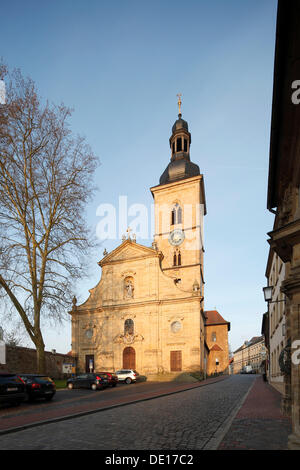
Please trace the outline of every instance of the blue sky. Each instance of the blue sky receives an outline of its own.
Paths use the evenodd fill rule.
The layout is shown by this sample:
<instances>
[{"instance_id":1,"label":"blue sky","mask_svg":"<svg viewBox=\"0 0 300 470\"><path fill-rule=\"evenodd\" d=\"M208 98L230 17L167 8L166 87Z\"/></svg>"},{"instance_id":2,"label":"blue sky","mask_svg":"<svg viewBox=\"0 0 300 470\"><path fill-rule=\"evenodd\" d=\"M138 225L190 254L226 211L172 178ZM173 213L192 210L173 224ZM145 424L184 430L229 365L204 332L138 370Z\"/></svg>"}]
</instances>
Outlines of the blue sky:
<instances>
[{"instance_id":1,"label":"blue sky","mask_svg":"<svg viewBox=\"0 0 300 470\"><path fill-rule=\"evenodd\" d=\"M84 0L20 1L13 0L1 5L0 54L10 67L20 67L23 73L32 77L42 96L56 103L62 102L75 109L70 123L74 132L84 134L102 163L94 177L99 190L87 211L87 222L95 229L99 219L96 215L97 207L103 203L118 205L119 195L127 195L129 204L140 203L150 208L152 198L149 188L156 185L170 158L169 141L172 126L177 117L177 93L182 93L182 113L192 135L191 159L199 165L204 177L208 212L205 221L205 308L218 310L231 324L229 341L233 350L252 337L260 335L262 314L267 309L261 290L266 283L264 274L268 254L267 233L272 229L273 217L266 208L276 17L277 2L273 0L186 0L120 1ZM93 254L89 261L90 277L78 284L76 295L81 302L87 298L88 292L99 280L101 273L97 261L102 258L103 246ZM53 349L65 353L71 348L70 324L56 330L47 329L45 336L46 350ZM108 252L119 244L120 239L104 243ZM150 244L152 240L137 240L141 243Z\"/></svg>"}]
</instances>

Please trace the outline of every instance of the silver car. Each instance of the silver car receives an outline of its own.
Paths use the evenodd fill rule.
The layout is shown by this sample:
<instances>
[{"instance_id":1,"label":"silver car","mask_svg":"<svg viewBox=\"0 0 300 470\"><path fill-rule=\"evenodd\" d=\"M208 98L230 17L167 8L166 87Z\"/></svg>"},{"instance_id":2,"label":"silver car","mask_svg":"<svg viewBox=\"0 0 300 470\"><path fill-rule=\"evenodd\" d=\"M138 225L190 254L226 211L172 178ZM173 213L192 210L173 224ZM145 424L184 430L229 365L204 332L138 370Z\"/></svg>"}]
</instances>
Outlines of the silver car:
<instances>
[{"instance_id":1,"label":"silver car","mask_svg":"<svg viewBox=\"0 0 300 470\"><path fill-rule=\"evenodd\" d=\"M131 369L122 369L115 372L116 376L117 374L118 379L121 383L123 381L127 384L129 384L136 381L139 375L140 374L136 371Z\"/></svg>"}]
</instances>

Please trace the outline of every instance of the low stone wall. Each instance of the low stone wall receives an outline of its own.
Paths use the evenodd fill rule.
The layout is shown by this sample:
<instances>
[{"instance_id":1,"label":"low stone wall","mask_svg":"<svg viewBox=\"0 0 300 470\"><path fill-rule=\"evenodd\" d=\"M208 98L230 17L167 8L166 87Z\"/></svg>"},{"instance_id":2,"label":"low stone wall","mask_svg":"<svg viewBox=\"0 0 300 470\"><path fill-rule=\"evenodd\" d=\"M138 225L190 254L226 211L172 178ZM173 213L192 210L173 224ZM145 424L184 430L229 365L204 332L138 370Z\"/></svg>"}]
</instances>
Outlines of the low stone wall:
<instances>
[{"instance_id":1,"label":"low stone wall","mask_svg":"<svg viewBox=\"0 0 300 470\"><path fill-rule=\"evenodd\" d=\"M20 347L15 347L6 345L6 364L0 364L0 371L4 371L18 373L37 373L37 354L35 349ZM45 353L46 361L46 374L55 379L62 379L69 375L63 372L63 364L71 364L74 360L71 355L66 354L54 353L46 351Z\"/></svg>"}]
</instances>

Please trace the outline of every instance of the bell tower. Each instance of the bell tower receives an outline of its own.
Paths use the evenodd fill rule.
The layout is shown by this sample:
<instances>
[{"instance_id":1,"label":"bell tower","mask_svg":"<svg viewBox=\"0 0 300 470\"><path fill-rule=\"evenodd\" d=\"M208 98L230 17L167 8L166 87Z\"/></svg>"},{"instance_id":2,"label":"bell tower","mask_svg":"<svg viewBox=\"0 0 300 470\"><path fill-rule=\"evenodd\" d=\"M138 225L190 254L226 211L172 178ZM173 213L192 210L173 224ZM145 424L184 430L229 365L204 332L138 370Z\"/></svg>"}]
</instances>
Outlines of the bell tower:
<instances>
[{"instance_id":1,"label":"bell tower","mask_svg":"<svg viewBox=\"0 0 300 470\"><path fill-rule=\"evenodd\" d=\"M198 289L203 297L204 273L203 221L206 209L204 182L203 176L200 172L199 166L190 160L191 135L188 128L188 123L182 118L181 109L181 95L178 94L178 105L179 109L178 118L174 123L169 141L171 153L170 161L160 178L158 185L150 189L154 198L155 216L155 231L154 240L156 248L164 254L161 266L164 274L174 279L175 283L186 292L191 292Z\"/></svg>"}]
</instances>

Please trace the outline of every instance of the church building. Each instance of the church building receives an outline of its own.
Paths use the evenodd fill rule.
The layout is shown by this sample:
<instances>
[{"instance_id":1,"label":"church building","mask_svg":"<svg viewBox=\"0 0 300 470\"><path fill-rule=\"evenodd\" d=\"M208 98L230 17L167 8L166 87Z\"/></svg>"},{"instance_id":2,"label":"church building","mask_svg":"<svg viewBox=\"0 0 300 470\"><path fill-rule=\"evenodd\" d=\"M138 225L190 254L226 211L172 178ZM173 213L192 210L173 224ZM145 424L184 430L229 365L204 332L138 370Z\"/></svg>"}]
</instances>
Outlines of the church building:
<instances>
[{"instance_id":1,"label":"church building","mask_svg":"<svg viewBox=\"0 0 300 470\"><path fill-rule=\"evenodd\" d=\"M134 235L130 235L130 229L120 245L101 259L98 264L103 269L100 281L90 292L89 298L80 306L74 301L72 312L72 351L77 363L77 372L90 371L116 371L120 369L135 369L141 374L150 378L162 374L177 374L190 371L205 371L210 351L206 341L206 326L207 316L204 310L204 266L203 221L206 210L204 179L197 164L190 161L191 135L186 121L182 119L179 97L179 115L172 128L172 134L169 140L171 158L157 185L150 188L154 200L155 228L154 240L151 247L137 243ZM226 369L228 364L227 321L222 326L226 330L224 347L218 343L225 356Z\"/></svg>"}]
</instances>

